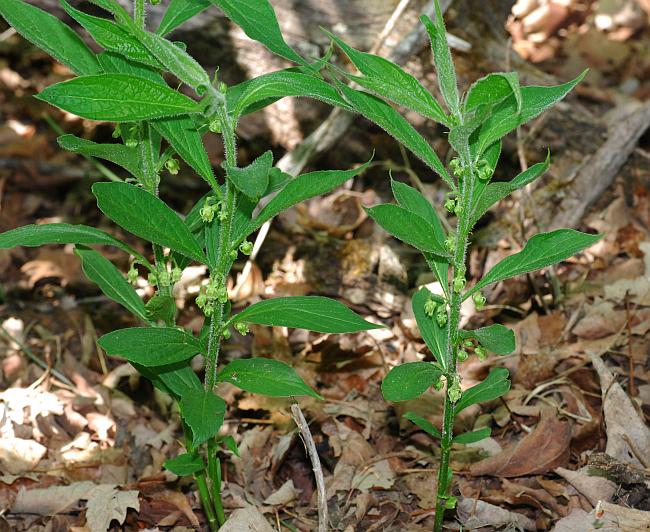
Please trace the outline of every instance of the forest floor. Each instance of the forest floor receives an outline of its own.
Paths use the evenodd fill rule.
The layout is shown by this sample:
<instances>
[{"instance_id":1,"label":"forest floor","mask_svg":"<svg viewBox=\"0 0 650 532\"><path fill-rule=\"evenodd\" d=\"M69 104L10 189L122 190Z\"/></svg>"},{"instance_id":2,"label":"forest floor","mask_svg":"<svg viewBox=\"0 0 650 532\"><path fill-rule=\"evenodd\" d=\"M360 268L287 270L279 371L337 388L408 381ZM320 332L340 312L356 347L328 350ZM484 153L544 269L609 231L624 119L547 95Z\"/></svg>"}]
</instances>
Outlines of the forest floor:
<instances>
[{"instance_id":1,"label":"forest floor","mask_svg":"<svg viewBox=\"0 0 650 532\"><path fill-rule=\"evenodd\" d=\"M550 271L504 282L490 292L485 313L466 309L465 324L474 327L499 322L515 330L518 348L514 354L481 362L472 358L460 366L464 388L483 378L496 363L510 369L514 386L503 399L465 410L459 424L468 429L492 426L491 438L456 448L452 455L459 505L447 523L450 530L650 530L650 137L647 132L614 182L581 225L606 234L600 243ZM86 280L76 257L68 247L1 250L0 337L0 531L93 531L122 524L124 530L203 530L205 520L191 483L163 470L162 462L181 451L179 418L168 398L157 393L130 365L105 356L94 342L102 333L133 324L130 317ZM407 250L375 229L361 207L387 198L388 184L384 168L375 167L350 188L315 200L275 224L250 274L231 295L237 308L264 296L322 294L337 297L371 320L386 324L386 329L339 336L257 327L247 337L236 336L226 345L224 359L267 355L291 364L326 400L300 399L324 466L332 529L344 531L431 531L439 450L435 440L400 417L409 409L439 424L443 398L434 392L410 403L388 404L381 398L380 381L393 365L430 356L417 330L408 297L416 287L434 281ZM47 109L31 95L67 72L39 53L13 40L2 45L0 71L0 230L31 223L61 221L104 227L139 248L140 244L102 219L90 193L90 181L104 178L97 165L58 149L57 134L44 115L67 132L95 139L110 139L111 129ZM226 384L218 389L230 406L223 430L236 439L240 457L226 453L224 501L228 513L238 509L245 520L261 512L270 530L316 530L315 487L310 464L290 412L291 401L250 395ZM190 267L175 290L182 326L198 331L203 317L193 302L206 271ZM182 213L204 193L198 180L183 173L163 181L162 194ZM503 238L490 249L477 247L470 258L471 276L518 248L516 240ZM527 42L521 26L515 46L536 61L559 53ZM639 49L632 33L615 42ZM215 166L220 162L220 146L208 146ZM607 85L608 71L598 70L598 84ZM126 271L129 263L117 254L111 258ZM562 67L551 63L549 68L562 77ZM395 170L396 178L408 179L408 173ZM639 99L647 88L635 86ZM435 183L424 182L435 194Z\"/></svg>"}]
</instances>

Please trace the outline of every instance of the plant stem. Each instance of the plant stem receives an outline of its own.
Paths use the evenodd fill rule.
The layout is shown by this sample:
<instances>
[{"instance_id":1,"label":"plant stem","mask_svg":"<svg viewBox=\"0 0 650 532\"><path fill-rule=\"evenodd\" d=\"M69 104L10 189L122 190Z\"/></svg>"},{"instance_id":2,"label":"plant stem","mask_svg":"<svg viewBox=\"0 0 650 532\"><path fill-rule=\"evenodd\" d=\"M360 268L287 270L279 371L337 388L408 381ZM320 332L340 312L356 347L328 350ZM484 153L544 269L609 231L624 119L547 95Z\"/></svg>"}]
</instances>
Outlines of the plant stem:
<instances>
[{"instance_id":1,"label":"plant stem","mask_svg":"<svg viewBox=\"0 0 650 532\"><path fill-rule=\"evenodd\" d=\"M460 154L461 162L468 171L463 180L459 184L460 204L461 210L458 216L456 242L451 266L452 274L447 293L451 294L448 325L448 340L446 385L441 445L441 455L438 475L437 496L434 528L434 532L441 532L443 524L444 515L451 485L451 472L449 466L454 427L454 404L450 398L449 389L457 381L457 353L460 327L462 296L462 291L454 290L454 278L459 277L465 278L466 269L465 263L470 231L469 227L474 187L474 169L468 148L465 154Z\"/></svg>"},{"instance_id":2,"label":"plant stem","mask_svg":"<svg viewBox=\"0 0 650 532\"><path fill-rule=\"evenodd\" d=\"M194 475L197 485L202 505L205 512L209 527L212 532L216 532L223 523L219 523L217 516L211 502L210 492L208 486L205 473L201 472Z\"/></svg>"},{"instance_id":3,"label":"plant stem","mask_svg":"<svg viewBox=\"0 0 650 532\"><path fill-rule=\"evenodd\" d=\"M133 17L136 24L140 27L144 29L145 27L145 15L146 17L145 8L145 0L134 0L134 6Z\"/></svg>"},{"instance_id":4,"label":"plant stem","mask_svg":"<svg viewBox=\"0 0 650 532\"><path fill-rule=\"evenodd\" d=\"M208 441L208 474L212 482L211 490L212 494L212 500L215 510L217 519L220 526L224 524L226 519L224 510L220 495L221 489L221 482L220 461L217 456L218 449L217 448L216 440L213 438Z\"/></svg>"}]
</instances>

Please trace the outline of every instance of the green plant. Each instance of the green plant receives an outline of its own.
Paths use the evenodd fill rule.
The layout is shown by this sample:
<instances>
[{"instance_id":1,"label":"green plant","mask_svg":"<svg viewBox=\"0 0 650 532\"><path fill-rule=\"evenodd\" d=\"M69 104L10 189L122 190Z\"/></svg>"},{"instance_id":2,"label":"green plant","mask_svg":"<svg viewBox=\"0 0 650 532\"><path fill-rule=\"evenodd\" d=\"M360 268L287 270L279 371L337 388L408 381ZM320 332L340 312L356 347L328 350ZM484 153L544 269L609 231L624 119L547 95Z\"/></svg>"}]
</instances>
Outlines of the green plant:
<instances>
[{"instance_id":1,"label":"green plant","mask_svg":"<svg viewBox=\"0 0 650 532\"><path fill-rule=\"evenodd\" d=\"M273 167L273 155L269 150L246 167L238 167L235 130L239 118L286 96L307 96L350 109L350 105L319 75L325 60L307 61L284 42L272 6L265 0L171 0L158 29L151 33L145 23L146 0L134 0L131 14L115 0L90 0L108 14L103 18L90 15L61 0L62 7L105 51L94 54L71 28L53 16L20 0L1 0L0 14L23 36L69 67L78 77L47 87L36 97L80 117L117 123L114 136L122 142L99 144L69 134L58 138L62 148L87 156L105 159L124 168L132 176L124 182L98 182L91 187L99 208L115 224L152 245L151 259L109 234L91 227L63 223L25 226L0 235L0 248L73 243L85 273L108 297L130 311L142 325L112 332L100 337L99 344L108 354L125 358L157 388L171 395L177 401L183 423L186 453L164 463L171 472L195 478L210 529L215 530L226 520L221 500L221 469L219 453L223 447L237 453L233 438L218 436L226 408L225 401L213 392L216 384L224 381L250 392L282 397L307 395L319 397L290 366L268 358L237 359L220 368L220 344L235 331L246 335L249 324L303 328L324 333L343 333L377 328L340 303L323 297L290 297L261 301L232 316L226 282L238 254L250 255L252 244L246 239L275 215L299 202L331 190L360 173L367 165L348 171L320 171L293 177ZM166 34L213 3L255 40L298 66L229 86L210 76L185 50L185 45L165 39ZM192 261L206 265L210 276L195 302L207 317L199 337L176 325L176 306L171 290ZM175 213L158 195L161 172L178 173L180 157L211 187L184 218ZM224 176L221 184L214 173L202 142L203 134L220 134L225 148ZM134 258L126 276L91 245L114 246ZM156 294L145 303L131 285L144 270ZM207 362L203 383L190 367L190 360L201 353ZM163 74L193 90L196 100L169 86ZM265 197L270 200L254 215L258 203Z\"/></svg>"},{"instance_id":2,"label":"green plant","mask_svg":"<svg viewBox=\"0 0 650 532\"><path fill-rule=\"evenodd\" d=\"M533 236L521 251L502 260L472 287L466 287L466 257L472 229L481 216L495 203L545 173L550 159L534 165L510 181L491 182L501 151L501 138L541 113L561 99L584 77L584 73L568 83L552 87L521 87L516 73L493 73L476 81L461 98L458 91L455 70L448 44L440 7L436 5L436 19L421 18L430 38L440 91L447 108L447 112L419 81L396 65L380 57L356 50L334 35L328 34L361 74L354 75L332 66L334 71L370 92L360 91L338 82L340 93L357 112L379 125L437 173L450 188L443 208L456 217L455 227L447 233L433 205L417 189L393 180L392 189L397 204L382 204L367 209L369 216L387 232L419 250L442 286L443 296L435 295L423 287L413 295L412 306L419 329L435 360L407 363L393 368L381 383L384 396L389 402L415 399L431 388L445 389L443 422L440 430L423 418L409 412L404 416L440 441L441 453L438 477L435 529L441 531L445 510L456 506L451 491L452 472L449 465L452 444L476 442L490 435L490 428L454 435L454 419L464 409L474 404L495 399L505 394L510 387L508 370L502 367L493 368L484 381L463 391L457 365L472 353L483 360L489 351L502 356L516 349L513 331L499 324L468 331L460 329L461 303L471 297L478 311L486 304L480 290L490 284L552 265L592 245L600 236L562 229ZM442 124L448 129L448 140L457 157L450 160L450 174L431 147L403 116L385 99Z\"/></svg>"}]
</instances>

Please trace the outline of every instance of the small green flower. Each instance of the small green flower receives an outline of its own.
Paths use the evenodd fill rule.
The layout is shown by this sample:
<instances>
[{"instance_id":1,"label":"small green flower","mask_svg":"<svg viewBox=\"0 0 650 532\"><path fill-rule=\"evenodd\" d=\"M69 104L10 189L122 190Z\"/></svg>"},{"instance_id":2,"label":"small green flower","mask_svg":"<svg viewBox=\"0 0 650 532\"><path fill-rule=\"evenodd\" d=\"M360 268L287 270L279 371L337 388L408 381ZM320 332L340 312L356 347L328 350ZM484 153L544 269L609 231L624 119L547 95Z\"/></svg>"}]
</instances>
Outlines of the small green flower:
<instances>
[{"instance_id":1,"label":"small green flower","mask_svg":"<svg viewBox=\"0 0 650 532\"><path fill-rule=\"evenodd\" d=\"M464 347L469 348L473 347L474 344L472 340L470 339L468 339L464 341L463 344Z\"/></svg>"},{"instance_id":2,"label":"small green flower","mask_svg":"<svg viewBox=\"0 0 650 532\"><path fill-rule=\"evenodd\" d=\"M225 340L229 340L232 336L232 334L230 330L229 329L225 329L222 334L223 339Z\"/></svg>"},{"instance_id":3,"label":"small green flower","mask_svg":"<svg viewBox=\"0 0 650 532\"><path fill-rule=\"evenodd\" d=\"M460 384L461 380L459 375L454 375L452 384L448 388L448 396L451 402L454 403L458 402L462 395L462 392Z\"/></svg>"},{"instance_id":4,"label":"small green flower","mask_svg":"<svg viewBox=\"0 0 650 532\"><path fill-rule=\"evenodd\" d=\"M222 133L222 129L221 122L218 118L214 118L216 119L211 120L208 126L210 131L216 134L220 134Z\"/></svg>"},{"instance_id":5,"label":"small green flower","mask_svg":"<svg viewBox=\"0 0 650 532\"><path fill-rule=\"evenodd\" d=\"M171 279L172 283L176 283L180 281L183 272L181 268L177 266L175 266L172 270Z\"/></svg>"},{"instance_id":6,"label":"small green flower","mask_svg":"<svg viewBox=\"0 0 650 532\"><path fill-rule=\"evenodd\" d=\"M431 318L434 316L437 305L436 301L432 299L428 299L425 303L424 306L424 311L425 315Z\"/></svg>"},{"instance_id":7,"label":"small green flower","mask_svg":"<svg viewBox=\"0 0 650 532\"><path fill-rule=\"evenodd\" d=\"M436 315L436 320L439 326L439 327L444 328L447 323L448 318L446 310L445 311L444 309L439 311Z\"/></svg>"},{"instance_id":8,"label":"small green flower","mask_svg":"<svg viewBox=\"0 0 650 532\"><path fill-rule=\"evenodd\" d=\"M485 360L487 356L487 352L485 348L483 346L479 345L474 349L474 351L476 355L481 361Z\"/></svg>"},{"instance_id":9,"label":"small green flower","mask_svg":"<svg viewBox=\"0 0 650 532\"><path fill-rule=\"evenodd\" d=\"M226 287L221 287L218 292L217 297L217 299L220 303L224 304L228 302L228 291Z\"/></svg>"},{"instance_id":10,"label":"small green flower","mask_svg":"<svg viewBox=\"0 0 650 532\"><path fill-rule=\"evenodd\" d=\"M460 293L464 288L466 284L466 279L463 277L455 277L453 281L453 288L456 293Z\"/></svg>"},{"instance_id":11,"label":"small green flower","mask_svg":"<svg viewBox=\"0 0 650 532\"><path fill-rule=\"evenodd\" d=\"M486 299L484 295L480 292L475 292L472 297L476 310L479 311L483 309L485 305L486 301Z\"/></svg>"},{"instance_id":12,"label":"small green flower","mask_svg":"<svg viewBox=\"0 0 650 532\"><path fill-rule=\"evenodd\" d=\"M158 273L158 281L161 286L169 286L170 284L171 278L169 273L167 270L163 270Z\"/></svg>"},{"instance_id":13,"label":"small green flower","mask_svg":"<svg viewBox=\"0 0 650 532\"><path fill-rule=\"evenodd\" d=\"M137 282L138 276L138 272L136 268L134 263L132 263L127 273L127 280L128 280L130 284L135 285Z\"/></svg>"},{"instance_id":14,"label":"small green flower","mask_svg":"<svg viewBox=\"0 0 650 532\"><path fill-rule=\"evenodd\" d=\"M449 198L445 200L444 207L447 211L451 213L455 211L456 207L456 202L453 198Z\"/></svg>"},{"instance_id":15,"label":"small green flower","mask_svg":"<svg viewBox=\"0 0 650 532\"><path fill-rule=\"evenodd\" d=\"M250 332L250 329L245 323L239 322L235 324L235 328L240 334L244 336Z\"/></svg>"},{"instance_id":16,"label":"small green flower","mask_svg":"<svg viewBox=\"0 0 650 532\"><path fill-rule=\"evenodd\" d=\"M169 158L165 163L165 167L169 173L173 175L177 175L179 172L180 168L180 164L178 160L174 158Z\"/></svg>"},{"instance_id":17,"label":"small green flower","mask_svg":"<svg viewBox=\"0 0 650 532\"><path fill-rule=\"evenodd\" d=\"M459 349L457 352L457 360L460 362L462 362L468 359L469 355L467 351L464 349Z\"/></svg>"},{"instance_id":18,"label":"small green flower","mask_svg":"<svg viewBox=\"0 0 650 532\"><path fill-rule=\"evenodd\" d=\"M156 273L152 272L151 271L148 275L148 283L152 286L157 286L158 284L158 277Z\"/></svg>"},{"instance_id":19,"label":"small green flower","mask_svg":"<svg viewBox=\"0 0 650 532\"><path fill-rule=\"evenodd\" d=\"M450 253L454 250L456 242L455 243L455 238L453 235L449 235L445 240L444 242L444 246L446 250Z\"/></svg>"},{"instance_id":20,"label":"small green flower","mask_svg":"<svg viewBox=\"0 0 650 532\"><path fill-rule=\"evenodd\" d=\"M250 256L253 250L253 245L254 244L247 240L240 244L239 249L241 253L247 256Z\"/></svg>"}]
</instances>

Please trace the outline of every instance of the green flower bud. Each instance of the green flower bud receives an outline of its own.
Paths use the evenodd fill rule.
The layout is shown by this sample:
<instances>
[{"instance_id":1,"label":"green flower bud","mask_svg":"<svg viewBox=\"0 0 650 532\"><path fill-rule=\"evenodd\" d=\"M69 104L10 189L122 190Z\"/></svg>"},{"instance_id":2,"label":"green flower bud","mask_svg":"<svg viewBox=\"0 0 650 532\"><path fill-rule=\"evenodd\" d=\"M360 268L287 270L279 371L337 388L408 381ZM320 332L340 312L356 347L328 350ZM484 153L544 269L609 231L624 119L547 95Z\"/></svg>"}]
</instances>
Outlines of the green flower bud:
<instances>
[{"instance_id":1,"label":"green flower bud","mask_svg":"<svg viewBox=\"0 0 650 532\"><path fill-rule=\"evenodd\" d=\"M149 0L152 6L154 6L159 5L161 0Z\"/></svg>"},{"instance_id":2,"label":"green flower bud","mask_svg":"<svg viewBox=\"0 0 650 532\"><path fill-rule=\"evenodd\" d=\"M454 158L450 160L449 165L453 172L455 173L461 168L461 164L459 159L458 158Z\"/></svg>"},{"instance_id":3,"label":"green flower bud","mask_svg":"<svg viewBox=\"0 0 650 532\"><path fill-rule=\"evenodd\" d=\"M217 215L218 220L222 222L226 220L227 216L227 214L224 210L220 210Z\"/></svg>"},{"instance_id":4,"label":"green flower bud","mask_svg":"<svg viewBox=\"0 0 650 532\"><path fill-rule=\"evenodd\" d=\"M158 281L161 286L169 286L170 284L171 278L169 272L165 270L162 271L158 273Z\"/></svg>"},{"instance_id":5,"label":"green flower bud","mask_svg":"<svg viewBox=\"0 0 650 532\"><path fill-rule=\"evenodd\" d=\"M127 273L127 280L134 286L137 282L138 276L138 272L136 268L134 263L132 263Z\"/></svg>"},{"instance_id":6,"label":"green flower bud","mask_svg":"<svg viewBox=\"0 0 650 532\"><path fill-rule=\"evenodd\" d=\"M215 212L214 206L206 204L200 209L200 215L202 219L205 223L210 223L214 220Z\"/></svg>"},{"instance_id":7,"label":"green flower bud","mask_svg":"<svg viewBox=\"0 0 650 532\"><path fill-rule=\"evenodd\" d=\"M485 348L483 346L479 345L474 350L474 351L476 355L481 361L485 360L487 356L487 352Z\"/></svg>"},{"instance_id":8,"label":"green flower bud","mask_svg":"<svg viewBox=\"0 0 650 532\"><path fill-rule=\"evenodd\" d=\"M247 256L250 256L253 250L253 243L250 243L252 242L246 240L240 244L239 249L241 253Z\"/></svg>"},{"instance_id":9,"label":"green flower bud","mask_svg":"<svg viewBox=\"0 0 650 532\"><path fill-rule=\"evenodd\" d=\"M171 279L172 283L176 283L180 281L183 272L181 268L177 266L175 266L172 270Z\"/></svg>"},{"instance_id":10,"label":"green flower bud","mask_svg":"<svg viewBox=\"0 0 650 532\"><path fill-rule=\"evenodd\" d=\"M431 318L434 316L436 308L437 308L437 303L433 299L429 299L425 302L424 307L424 311L425 315Z\"/></svg>"},{"instance_id":11,"label":"green flower bud","mask_svg":"<svg viewBox=\"0 0 650 532\"><path fill-rule=\"evenodd\" d=\"M169 173L173 175L177 175L178 174L180 169L180 165L178 160L174 158L169 158L165 163L165 167Z\"/></svg>"},{"instance_id":12,"label":"green flower bud","mask_svg":"<svg viewBox=\"0 0 650 532\"><path fill-rule=\"evenodd\" d=\"M218 88L219 92L223 93L221 94L226 94L228 89L228 87L225 82L220 82Z\"/></svg>"},{"instance_id":13,"label":"green flower bud","mask_svg":"<svg viewBox=\"0 0 650 532\"><path fill-rule=\"evenodd\" d=\"M236 260L238 256L238 251L233 249L229 252L229 256L232 261Z\"/></svg>"},{"instance_id":14,"label":"green flower bud","mask_svg":"<svg viewBox=\"0 0 650 532\"><path fill-rule=\"evenodd\" d=\"M446 310L440 310L436 315L436 320L439 326L439 327L444 328L447 322L448 318Z\"/></svg>"},{"instance_id":15,"label":"green flower bud","mask_svg":"<svg viewBox=\"0 0 650 532\"><path fill-rule=\"evenodd\" d=\"M222 332L222 336L224 340L229 340L232 336L231 330L227 329Z\"/></svg>"},{"instance_id":16,"label":"green flower bud","mask_svg":"<svg viewBox=\"0 0 650 532\"><path fill-rule=\"evenodd\" d=\"M453 281L453 286L454 292L459 293L463 290L466 284L466 279L463 277L455 277Z\"/></svg>"},{"instance_id":17,"label":"green flower bud","mask_svg":"<svg viewBox=\"0 0 650 532\"><path fill-rule=\"evenodd\" d=\"M211 120L209 124L209 130L212 132L216 134L221 134L222 130L221 123L219 119L215 118L216 119Z\"/></svg>"},{"instance_id":18,"label":"green flower bud","mask_svg":"<svg viewBox=\"0 0 650 532\"><path fill-rule=\"evenodd\" d=\"M205 293L207 298L211 300L217 299L220 292L220 288L214 283L211 280L210 282L205 288Z\"/></svg>"},{"instance_id":19,"label":"green flower bud","mask_svg":"<svg viewBox=\"0 0 650 532\"><path fill-rule=\"evenodd\" d=\"M444 384L442 380L439 377L437 381L433 383L433 386L436 391L440 391L443 388Z\"/></svg>"},{"instance_id":20,"label":"green flower bud","mask_svg":"<svg viewBox=\"0 0 650 532\"><path fill-rule=\"evenodd\" d=\"M147 279L149 284L152 286L157 286L158 282L158 277L156 273L152 272L150 272Z\"/></svg>"},{"instance_id":21,"label":"green flower bud","mask_svg":"<svg viewBox=\"0 0 650 532\"><path fill-rule=\"evenodd\" d=\"M451 213L455 211L456 207L456 202L453 198L449 198L445 200L444 207L447 211Z\"/></svg>"},{"instance_id":22,"label":"green flower bud","mask_svg":"<svg viewBox=\"0 0 650 532\"><path fill-rule=\"evenodd\" d=\"M462 362L468 359L469 355L467 351L464 349L459 349L457 352L457 360L460 362Z\"/></svg>"},{"instance_id":23,"label":"green flower bud","mask_svg":"<svg viewBox=\"0 0 650 532\"><path fill-rule=\"evenodd\" d=\"M447 392L449 398L452 403L456 403L461 398L462 394L460 383L460 377L456 374L452 383L449 387Z\"/></svg>"},{"instance_id":24,"label":"green flower bud","mask_svg":"<svg viewBox=\"0 0 650 532\"><path fill-rule=\"evenodd\" d=\"M475 292L472 297L476 310L479 311L483 309L485 305L486 301L486 299L484 295L483 294L479 292Z\"/></svg>"},{"instance_id":25,"label":"green flower bud","mask_svg":"<svg viewBox=\"0 0 650 532\"><path fill-rule=\"evenodd\" d=\"M203 309L204 315L207 317L211 317L214 311L214 309L212 305L206 305Z\"/></svg>"},{"instance_id":26,"label":"green flower bud","mask_svg":"<svg viewBox=\"0 0 650 532\"><path fill-rule=\"evenodd\" d=\"M125 141L125 145L129 148L134 148L138 146L138 141L134 138L129 138Z\"/></svg>"},{"instance_id":27,"label":"green flower bud","mask_svg":"<svg viewBox=\"0 0 650 532\"><path fill-rule=\"evenodd\" d=\"M240 334L244 336L250 332L250 329L245 323L239 322L235 324L235 328Z\"/></svg>"},{"instance_id":28,"label":"green flower bud","mask_svg":"<svg viewBox=\"0 0 650 532\"><path fill-rule=\"evenodd\" d=\"M228 292L227 288L223 287L221 287L218 292L217 297L218 301L223 304L227 303L228 301Z\"/></svg>"},{"instance_id":29,"label":"green flower bud","mask_svg":"<svg viewBox=\"0 0 650 532\"><path fill-rule=\"evenodd\" d=\"M473 341L470 339L468 339L463 342L463 346L469 348L473 347Z\"/></svg>"},{"instance_id":30,"label":"green flower bud","mask_svg":"<svg viewBox=\"0 0 650 532\"><path fill-rule=\"evenodd\" d=\"M462 205L458 203L458 204L455 205L454 211L453 211L456 216L460 216L463 212L464 210Z\"/></svg>"},{"instance_id":31,"label":"green flower bud","mask_svg":"<svg viewBox=\"0 0 650 532\"><path fill-rule=\"evenodd\" d=\"M116 139L121 137L121 129L119 123L114 129L112 133L112 137Z\"/></svg>"},{"instance_id":32,"label":"green flower bud","mask_svg":"<svg viewBox=\"0 0 650 532\"><path fill-rule=\"evenodd\" d=\"M447 251L451 253L454 249L455 245L455 238L453 235L449 235L445 240L444 242L444 246Z\"/></svg>"}]
</instances>

